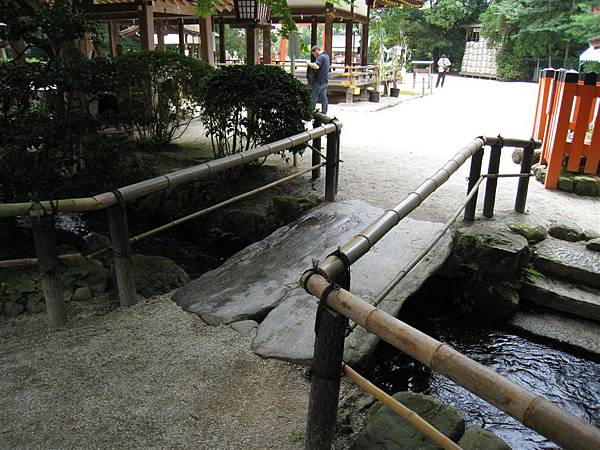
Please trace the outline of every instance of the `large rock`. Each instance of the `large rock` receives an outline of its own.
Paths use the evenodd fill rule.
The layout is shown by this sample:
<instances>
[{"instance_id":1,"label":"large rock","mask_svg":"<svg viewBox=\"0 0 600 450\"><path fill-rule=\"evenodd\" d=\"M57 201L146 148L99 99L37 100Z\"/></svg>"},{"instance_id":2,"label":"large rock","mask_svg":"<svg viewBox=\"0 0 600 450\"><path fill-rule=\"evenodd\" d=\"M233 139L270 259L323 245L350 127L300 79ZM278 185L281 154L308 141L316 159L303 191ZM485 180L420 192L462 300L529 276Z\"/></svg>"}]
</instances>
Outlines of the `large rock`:
<instances>
[{"instance_id":1,"label":"large rock","mask_svg":"<svg viewBox=\"0 0 600 450\"><path fill-rule=\"evenodd\" d=\"M4 304L5 314L9 316L16 316L20 314L25 311L25 307L23 304L14 302L13 301L9 301Z\"/></svg>"},{"instance_id":2,"label":"large rock","mask_svg":"<svg viewBox=\"0 0 600 450\"><path fill-rule=\"evenodd\" d=\"M400 449L423 450L436 450L440 448L428 437L416 429L388 407L379 403L372 408L370 413L366 431L360 435L352 447L353 450L395 450ZM412 410L453 441L458 441L465 429L464 419L458 411L436 399L420 393L401 392L392 396Z\"/></svg>"},{"instance_id":3,"label":"large rock","mask_svg":"<svg viewBox=\"0 0 600 450\"><path fill-rule=\"evenodd\" d=\"M520 235L527 239L528 243L532 244L540 242L544 240L548 236L548 232L545 227L541 225L529 226L523 223L511 223L507 225L511 231Z\"/></svg>"},{"instance_id":4,"label":"large rock","mask_svg":"<svg viewBox=\"0 0 600 450\"><path fill-rule=\"evenodd\" d=\"M468 428L458 442L458 445L464 450L511 450L510 446L498 436L478 426L472 426Z\"/></svg>"},{"instance_id":5,"label":"large rock","mask_svg":"<svg viewBox=\"0 0 600 450\"><path fill-rule=\"evenodd\" d=\"M522 164L524 149L522 148L515 148L512 154L512 159L515 164ZM533 153L532 164L538 164L540 160L541 154L541 150L539 149L535 149Z\"/></svg>"},{"instance_id":6,"label":"large rock","mask_svg":"<svg viewBox=\"0 0 600 450\"><path fill-rule=\"evenodd\" d=\"M154 295L163 294L182 286L190 280L189 276L186 271L170 259L158 256L134 255L132 259L137 292L141 295L148 298Z\"/></svg>"},{"instance_id":7,"label":"large rock","mask_svg":"<svg viewBox=\"0 0 600 450\"><path fill-rule=\"evenodd\" d=\"M600 253L588 250L583 243L575 242L569 242L556 239L549 237L541 243L534 258L534 264L537 269L546 274L550 274L554 277L600 289Z\"/></svg>"},{"instance_id":8,"label":"large rock","mask_svg":"<svg viewBox=\"0 0 600 450\"><path fill-rule=\"evenodd\" d=\"M369 223L382 214L382 210L358 201L323 204L288 226L279 229L263 240L254 244L235 255L219 268L206 274L177 291L173 298L185 309L198 314L207 323L215 325L249 319L262 321L252 347L255 352L266 357L275 357L292 361L309 362L312 358L314 335L314 324L317 300L298 287L298 280L303 271L312 266L312 260L322 258L362 230ZM428 241L442 225L406 219L352 267L352 292L367 301L373 302L377 294ZM451 237L445 236L432 253L411 272L380 306L391 314L397 314L404 299L417 290L427 277L434 272L450 253ZM361 356L375 347L378 339L370 337L367 341L357 329L347 341L347 348L358 349Z\"/></svg>"},{"instance_id":9,"label":"large rock","mask_svg":"<svg viewBox=\"0 0 600 450\"><path fill-rule=\"evenodd\" d=\"M573 179L575 183L574 192L579 195L586 196L598 196L599 186L597 179L593 177L589 176L580 175L578 176L574 176Z\"/></svg>"},{"instance_id":10,"label":"large rock","mask_svg":"<svg viewBox=\"0 0 600 450\"><path fill-rule=\"evenodd\" d=\"M529 260L529 249L527 240L521 236L502 229L484 224L479 224L468 227L458 229L456 233L453 254L453 262L476 271L481 275L507 280L518 279L523 268Z\"/></svg>"},{"instance_id":11,"label":"large rock","mask_svg":"<svg viewBox=\"0 0 600 450\"><path fill-rule=\"evenodd\" d=\"M600 238L593 238L595 239L590 239L586 244L586 248L591 251L593 251L600 252Z\"/></svg>"},{"instance_id":12,"label":"large rock","mask_svg":"<svg viewBox=\"0 0 600 450\"><path fill-rule=\"evenodd\" d=\"M600 322L600 291L592 288L580 287L564 281L557 280L547 277L536 277L522 284L520 292L521 297L534 303L540 306L559 311L565 312L591 320Z\"/></svg>"}]
</instances>

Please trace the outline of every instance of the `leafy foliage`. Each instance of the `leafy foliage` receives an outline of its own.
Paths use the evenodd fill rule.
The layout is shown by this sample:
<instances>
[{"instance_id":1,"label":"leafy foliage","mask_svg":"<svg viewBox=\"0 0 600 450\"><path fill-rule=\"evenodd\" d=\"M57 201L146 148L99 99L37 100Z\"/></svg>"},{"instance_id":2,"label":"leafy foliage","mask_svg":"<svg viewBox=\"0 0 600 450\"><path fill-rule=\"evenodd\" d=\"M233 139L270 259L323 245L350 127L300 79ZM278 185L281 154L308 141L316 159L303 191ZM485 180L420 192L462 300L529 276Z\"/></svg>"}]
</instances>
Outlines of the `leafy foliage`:
<instances>
[{"instance_id":1,"label":"leafy foliage","mask_svg":"<svg viewBox=\"0 0 600 450\"><path fill-rule=\"evenodd\" d=\"M200 96L204 82L213 70L211 66L204 62L183 56L177 53L155 52L130 52L115 60L115 75L114 92L118 103L117 107L119 122L131 137L137 137L140 141L153 145L168 144L174 137L178 129L189 124L197 110L196 101Z\"/></svg>"},{"instance_id":2,"label":"leafy foliage","mask_svg":"<svg viewBox=\"0 0 600 450\"><path fill-rule=\"evenodd\" d=\"M279 67L257 65L253 66L238 66L224 67L213 75L204 86L201 102L202 110L201 117L213 144L215 158L246 150L254 146L274 141L304 131L305 126L303 121L310 120L312 110L308 91L294 76L285 72Z\"/></svg>"},{"instance_id":3,"label":"leafy foliage","mask_svg":"<svg viewBox=\"0 0 600 450\"><path fill-rule=\"evenodd\" d=\"M541 59L548 66L562 66L566 68L576 68L576 59L572 57L572 53L579 53L587 44L587 38L600 33L600 18L591 15L591 7L596 0L493 0L488 9L482 16L483 34L489 38L492 43L501 45L504 49L497 59L499 76L506 79L524 78L529 75L533 66Z\"/></svg>"}]
</instances>

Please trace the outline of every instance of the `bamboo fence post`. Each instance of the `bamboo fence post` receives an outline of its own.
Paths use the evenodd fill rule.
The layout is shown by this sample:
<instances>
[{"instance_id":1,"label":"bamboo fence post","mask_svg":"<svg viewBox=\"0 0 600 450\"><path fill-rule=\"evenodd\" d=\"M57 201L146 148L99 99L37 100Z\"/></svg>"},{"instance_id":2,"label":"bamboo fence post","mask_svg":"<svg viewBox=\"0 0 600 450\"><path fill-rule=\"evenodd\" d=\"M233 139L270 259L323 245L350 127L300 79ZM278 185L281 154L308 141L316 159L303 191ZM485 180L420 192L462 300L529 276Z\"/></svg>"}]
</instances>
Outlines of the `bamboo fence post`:
<instances>
[{"instance_id":1,"label":"bamboo fence post","mask_svg":"<svg viewBox=\"0 0 600 450\"><path fill-rule=\"evenodd\" d=\"M108 215L111 241L111 246L114 258L114 262L119 296L120 306L124 307L133 305L136 301L136 289L131 254L130 245L128 237L128 229L126 215L126 210L124 204L118 204L107 208Z\"/></svg>"},{"instance_id":2,"label":"bamboo fence post","mask_svg":"<svg viewBox=\"0 0 600 450\"><path fill-rule=\"evenodd\" d=\"M518 185L517 194L515 202L515 211L522 213L525 212L529 181L529 177L519 178ZM520 173L525 174L529 174L531 170L533 158L534 150L535 147L533 143L531 145L527 146L523 149L523 156L521 166Z\"/></svg>"},{"instance_id":3,"label":"bamboo fence post","mask_svg":"<svg viewBox=\"0 0 600 450\"><path fill-rule=\"evenodd\" d=\"M326 171L325 200L334 202L337 189L337 183L338 151L339 153L338 142L340 133L337 129L336 131L327 135Z\"/></svg>"},{"instance_id":4,"label":"bamboo fence post","mask_svg":"<svg viewBox=\"0 0 600 450\"><path fill-rule=\"evenodd\" d=\"M468 182L468 186L467 193L469 193L475 185L480 177L481 173L481 168L484 151L483 147L472 155L471 160L471 164L469 177ZM474 220L477 201L478 191L466 206L464 214L464 220L470 221Z\"/></svg>"},{"instance_id":5,"label":"bamboo fence post","mask_svg":"<svg viewBox=\"0 0 600 450\"><path fill-rule=\"evenodd\" d=\"M345 334L348 323L348 319L343 315L329 309L323 305L317 315L317 324L313 363L305 446L305 450L330 450L334 437L337 417L341 372Z\"/></svg>"},{"instance_id":6,"label":"bamboo fence post","mask_svg":"<svg viewBox=\"0 0 600 450\"><path fill-rule=\"evenodd\" d=\"M61 265L58 255L56 244L56 238L54 226L54 217L50 215L44 216L32 217L32 224L34 240L37 254L43 292L45 297L47 313L47 321L50 328L58 328L65 325L67 321L64 300Z\"/></svg>"},{"instance_id":7,"label":"bamboo fence post","mask_svg":"<svg viewBox=\"0 0 600 450\"><path fill-rule=\"evenodd\" d=\"M313 149L312 154L312 165L314 166L321 163L321 155L317 152L321 150L321 137L313 139L313 146L316 150ZM321 177L321 170L322 169L318 168L312 171L312 179L313 181ZM317 128L322 125L318 118L315 118L313 122L313 128Z\"/></svg>"},{"instance_id":8,"label":"bamboo fence post","mask_svg":"<svg viewBox=\"0 0 600 450\"><path fill-rule=\"evenodd\" d=\"M492 218L493 216L495 202L497 183L497 177L491 177L486 180L486 188L484 200L483 216L487 218ZM488 169L488 174L492 175L496 175L499 171L501 152L503 145L501 140L498 144L492 145L491 150Z\"/></svg>"}]
</instances>

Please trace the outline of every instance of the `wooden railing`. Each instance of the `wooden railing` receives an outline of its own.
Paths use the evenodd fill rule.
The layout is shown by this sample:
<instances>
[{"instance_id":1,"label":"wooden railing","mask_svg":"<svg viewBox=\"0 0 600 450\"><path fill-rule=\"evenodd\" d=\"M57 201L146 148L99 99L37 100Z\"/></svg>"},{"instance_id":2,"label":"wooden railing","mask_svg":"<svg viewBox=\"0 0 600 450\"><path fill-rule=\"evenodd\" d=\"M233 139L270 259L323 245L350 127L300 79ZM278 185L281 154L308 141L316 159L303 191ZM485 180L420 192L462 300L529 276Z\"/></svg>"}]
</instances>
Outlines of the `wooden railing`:
<instances>
[{"instance_id":1,"label":"wooden railing","mask_svg":"<svg viewBox=\"0 0 600 450\"><path fill-rule=\"evenodd\" d=\"M343 362L344 339L349 328L349 319L380 338L515 418L527 427L568 449L583 449L600 448L600 430L568 412L545 398L529 391L442 343L400 321L377 307L386 296L428 253L464 210L464 220L473 221L479 187L486 180L483 216L493 217L497 178L515 176L519 178L515 207L517 212L524 212L531 166L534 149L541 147L541 142L534 140L504 139L499 137L478 137L466 146L432 176L428 178L395 207L387 211L355 236L302 275L300 283L305 290L319 299L315 331L315 342L305 448L311 450L325 450L331 448L335 430L341 371L348 372ZM350 292L350 267L390 231L443 184L470 158L471 162L466 199L459 209L423 250L411 260L381 292L371 305ZM499 174L500 154L504 146L525 148L520 172L516 174ZM481 175L481 167L485 145L491 145L488 173ZM440 437L434 431L418 428L433 439ZM367 385L364 381L352 375L361 387ZM456 448L451 445L441 444L446 448Z\"/></svg>"},{"instance_id":2,"label":"wooden railing","mask_svg":"<svg viewBox=\"0 0 600 450\"><path fill-rule=\"evenodd\" d=\"M574 71L544 69L540 76L533 132L533 138L543 140L541 163L547 165L545 188L556 189L562 168L570 172L593 174L598 174L600 167L600 86L597 73L580 74ZM582 158L586 159L582 169Z\"/></svg>"},{"instance_id":3,"label":"wooden railing","mask_svg":"<svg viewBox=\"0 0 600 450\"><path fill-rule=\"evenodd\" d=\"M341 122L321 114L316 114L314 128L272 143L260 146L253 149L149 179L91 197L15 203L0 203L0 217L27 216L31 219L37 257L18 260L0 261L0 267L19 267L36 264L39 268L46 304L48 325L54 329L67 323L62 282L62 261L69 260L82 262L107 250L113 253L120 306L130 306L136 302L136 290L131 257L131 244L252 195L312 171L312 179L320 178L320 167L326 166L325 199L334 202L337 191ZM259 159L278 152L308 143L312 142L312 166L299 172L191 214L137 236L129 237L126 216L126 203L157 192L168 190ZM106 209L108 213L111 247L86 255L58 255L55 235L54 220L57 213L96 211ZM321 162L321 136L327 136L326 161Z\"/></svg>"}]
</instances>

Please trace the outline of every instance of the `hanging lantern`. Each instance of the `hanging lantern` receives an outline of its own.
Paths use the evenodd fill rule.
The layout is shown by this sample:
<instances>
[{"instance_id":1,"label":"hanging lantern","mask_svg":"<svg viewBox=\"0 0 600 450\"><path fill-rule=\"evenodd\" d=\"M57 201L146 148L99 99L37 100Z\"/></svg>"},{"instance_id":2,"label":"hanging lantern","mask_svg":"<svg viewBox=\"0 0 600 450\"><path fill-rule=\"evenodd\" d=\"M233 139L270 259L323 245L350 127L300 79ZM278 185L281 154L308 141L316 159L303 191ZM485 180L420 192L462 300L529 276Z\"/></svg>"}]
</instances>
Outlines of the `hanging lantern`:
<instances>
[{"instance_id":1,"label":"hanging lantern","mask_svg":"<svg viewBox=\"0 0 600 450\"><path fill-rule=\"evenodd\" d=\"M234 1L236 16L238 20L243 23L252 23L264 25L268 24L270 19L270 9L267 5L256 0L236 0Z\"/></svg>"}]
</instances>

